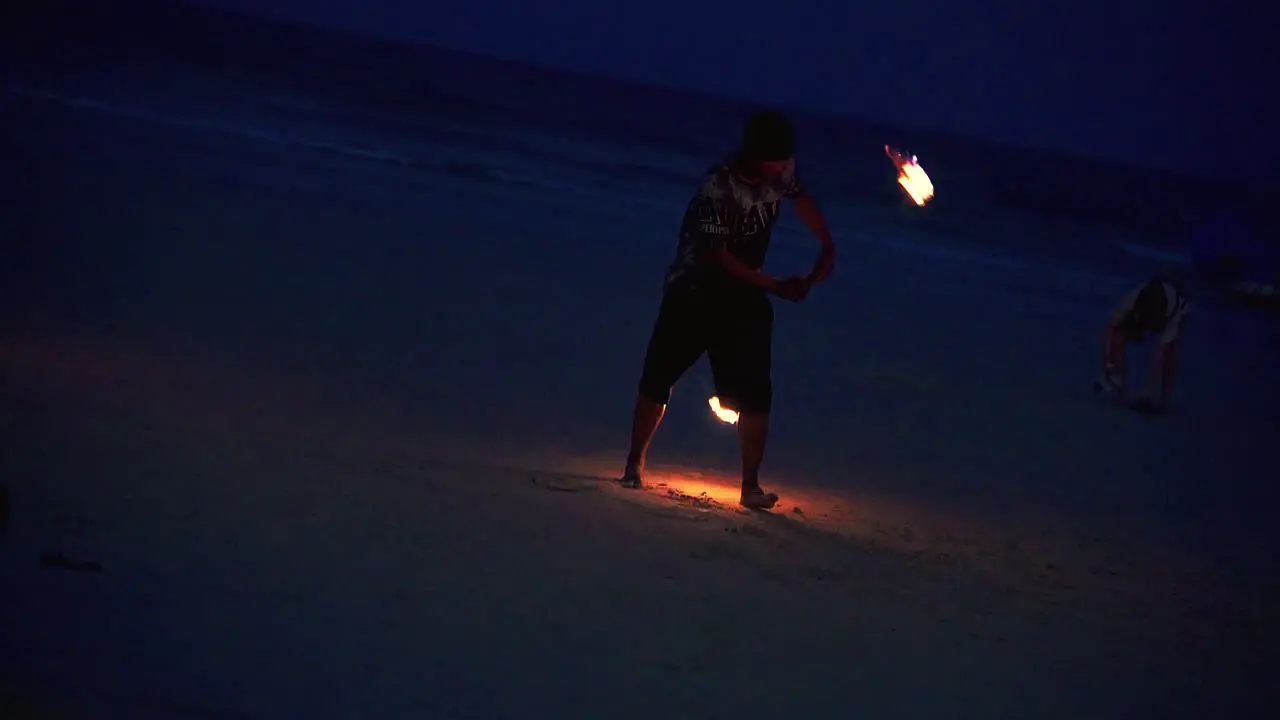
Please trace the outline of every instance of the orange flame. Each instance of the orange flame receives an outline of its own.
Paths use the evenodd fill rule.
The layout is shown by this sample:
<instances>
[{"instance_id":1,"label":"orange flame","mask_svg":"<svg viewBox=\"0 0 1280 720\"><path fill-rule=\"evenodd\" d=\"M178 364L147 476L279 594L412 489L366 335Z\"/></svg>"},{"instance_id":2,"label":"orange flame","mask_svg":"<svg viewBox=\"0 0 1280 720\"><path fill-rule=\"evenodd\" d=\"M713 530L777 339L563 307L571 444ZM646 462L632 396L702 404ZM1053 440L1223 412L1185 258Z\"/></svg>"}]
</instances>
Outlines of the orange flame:
<instances>
[{"instance_id":1,"label":"orange flame","mask_svg":"<svg viewBox=\"0 0 1280 720\"><path fill-rule=\"evenodd\" d=\"M920 164L915 156L905 157L885 144L886 155L893 161L899 172L898 183L918 206L924 206L934 195L934 187L928 175Z\"/></svg>"},{"instance_id":2,"label":"orange flame","mask_svg":"<svg viewBox=\"0 0 1280 720\"><path fill-rule=\"evenodd\" d=\"M728 424L736 424L739 419L739 413L731 409L722 407L717 396L713 396L709 399L708 403L714 415L720 420Z\"/></svg>"}]
</instances>

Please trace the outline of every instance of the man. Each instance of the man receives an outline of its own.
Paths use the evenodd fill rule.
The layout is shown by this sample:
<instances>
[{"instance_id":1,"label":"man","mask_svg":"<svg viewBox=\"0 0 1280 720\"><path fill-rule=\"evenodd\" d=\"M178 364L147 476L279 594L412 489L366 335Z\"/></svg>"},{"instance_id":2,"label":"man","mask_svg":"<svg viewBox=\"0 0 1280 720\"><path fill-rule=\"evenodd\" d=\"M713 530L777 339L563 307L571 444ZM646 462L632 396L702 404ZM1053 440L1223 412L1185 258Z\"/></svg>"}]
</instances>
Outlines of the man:
<instances>
[{"instance_id":1,"label":"man","mask_svg":"<svg viewBox=\"0 0 1280 720\"><path fill-rule=\"evenodd\" d=\"M1166 410L1180 356L1180 335L1183 324L1190 311L1190 299L1178 282L1162 277L1157 277L1131 290L1113 311L1104 333L1103 344L1103 376L1094 386L1099 391L1114 392L1122 403L1128 401L1124 380L1124 363L1126 343L1141 341L1150 336L1159 334L1159 343L1156 351L1153 379L1159 394L1155 399L1140 399L1130 405L1132 409L1151 414L1163 414Z\"/></svg>"},{"instance_id":2,"label":"man","mask_svg":"<svg viewBox=\"0 0 1280 720\"><path fill-rule=\"evenodd\" d=\"M641 488L647 448L664 414L674 383L706 352L721 405L739 412L738 432L742 464L741 505L768 510L779 497L760 488L759 473L765 449L772 398L771 353L773 311L768 294L794 302L805 299L812 285L824 281L834 269L835 246L819 208L796 179L793 156L796 136L787 116L777 111L759 111L750 116L743 131L740 150L710 168L685 211L675 259L668 270L661 305L646 352L634 413L631 442L622 480L623 486ZM761 271L783 198L792 200L799 214L821 241L821 252L810 275L777 280Z\"/></svg>"}]
</instances>

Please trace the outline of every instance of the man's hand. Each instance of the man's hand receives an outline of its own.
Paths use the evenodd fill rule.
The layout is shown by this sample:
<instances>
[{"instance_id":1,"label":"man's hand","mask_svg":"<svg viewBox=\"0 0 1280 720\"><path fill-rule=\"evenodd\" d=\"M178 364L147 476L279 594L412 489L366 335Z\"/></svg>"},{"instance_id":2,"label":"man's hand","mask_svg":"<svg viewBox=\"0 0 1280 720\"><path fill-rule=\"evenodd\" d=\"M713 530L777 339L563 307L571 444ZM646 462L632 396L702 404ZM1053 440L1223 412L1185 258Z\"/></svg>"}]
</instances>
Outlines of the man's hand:
<instances>
[{"instance_id":1,"label":"man's hand","mask_svg":"<svg viewBox=\"0 0 1280 720\"><path fill-rule=\"evenodd\" d=\"M811 281L804 277L794 276L772 283L768 291L783 299L793 302L798 302L806 298L811 288Z\"/></svg>"},{"instance_id":2,"label":"man's hand","mask_svg":"<svg viewBox=\"0 0 1280 720\"><path fill-rule=\"evenodd\" d=\"M1126 396L1124 379L1123 375L1112 372L1111 368L1106 368L1102 374L1094 384L1094 391L1103 394L1110 395L1116 398L1118 402L1124 402Z\"/></svg>"}]
</instances>

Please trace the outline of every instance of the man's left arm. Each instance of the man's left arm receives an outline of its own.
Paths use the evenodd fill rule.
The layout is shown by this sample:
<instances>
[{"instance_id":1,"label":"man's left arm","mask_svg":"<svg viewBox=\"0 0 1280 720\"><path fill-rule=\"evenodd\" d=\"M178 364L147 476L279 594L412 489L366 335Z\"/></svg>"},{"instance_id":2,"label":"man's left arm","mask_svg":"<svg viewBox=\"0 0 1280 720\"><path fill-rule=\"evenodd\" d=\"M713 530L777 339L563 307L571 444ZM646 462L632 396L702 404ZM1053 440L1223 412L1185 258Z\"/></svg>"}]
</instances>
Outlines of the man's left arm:
<instances>
[{"instance_id":1,"label":"man's left arm","mask_svg":"<svg viewBox=\"0 0 1280 720\"><path fill-rule=\"evenodd\" d=\"M835 255L835 246L824 216L813 197L804 191L798 189L791 198L800 217L810 228L818 238L821 244L821 251L813 269L808 278L812 284L816 284L826 280L834 269Z\"/></svg>"}]
</instances>

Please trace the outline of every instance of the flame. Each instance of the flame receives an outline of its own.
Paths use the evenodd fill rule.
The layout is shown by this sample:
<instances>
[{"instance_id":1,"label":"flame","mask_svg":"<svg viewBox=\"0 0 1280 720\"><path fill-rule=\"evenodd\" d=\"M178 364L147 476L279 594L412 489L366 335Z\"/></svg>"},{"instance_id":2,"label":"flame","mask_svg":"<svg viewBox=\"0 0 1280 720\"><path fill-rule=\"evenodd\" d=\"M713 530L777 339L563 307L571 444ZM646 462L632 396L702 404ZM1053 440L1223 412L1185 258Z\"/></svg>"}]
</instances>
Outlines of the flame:
<instances>
[{"instance_id":1,"label":"flame","mask_svg":"<svg viewBox=\"0 0 1280 720\"><path fill-rule=\"evenodd\" d=\"M730 409L722 407L717 396L713 396L709 399L708 403L714 415L720 420L728 424L736 424L739 419L739 412Z\"/></svg>"},{"instance_id":2,"label":"flame","mask_svg":"<svg viewBox=\"0 0 1280 720\"><path fill-rule=\"evenodd\" d=\"M908 159L885 144L885 152L894 163L898 170L898 183L918 206L924 206L934 195L934 187L929 177L914 155Z\"/></svg>"}]
</instances>

